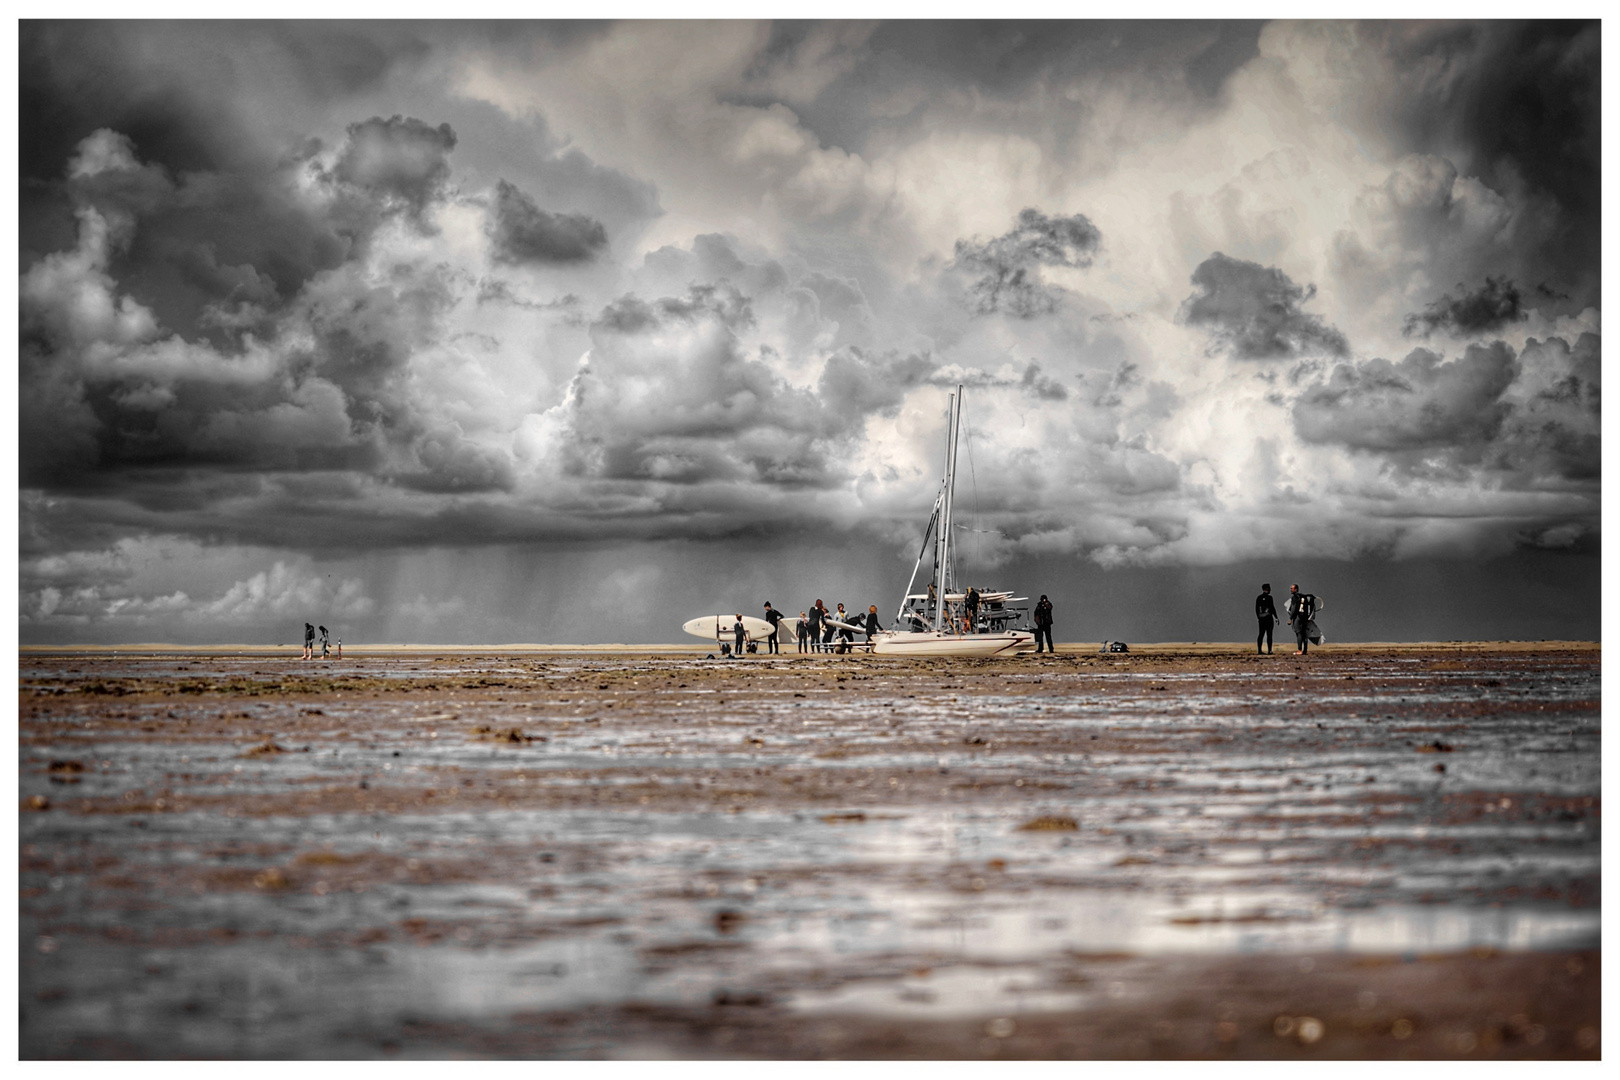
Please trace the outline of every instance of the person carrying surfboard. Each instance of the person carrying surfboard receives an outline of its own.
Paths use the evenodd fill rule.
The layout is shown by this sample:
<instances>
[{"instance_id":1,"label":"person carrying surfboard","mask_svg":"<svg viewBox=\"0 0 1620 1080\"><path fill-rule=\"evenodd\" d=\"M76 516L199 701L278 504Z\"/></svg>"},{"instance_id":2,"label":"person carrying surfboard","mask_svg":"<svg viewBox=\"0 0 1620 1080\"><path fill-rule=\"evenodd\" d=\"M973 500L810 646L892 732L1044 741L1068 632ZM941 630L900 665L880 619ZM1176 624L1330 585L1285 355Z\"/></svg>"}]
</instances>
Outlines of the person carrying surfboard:
<instances>
[{"instance_id":1,"label":"person carrying surfboard","mask_svg":"<svg viewBox=\"0 0 1620 1080\"><path fill-rule=\"evenodd\" d=\"M1297 644L1296 655L1308 655L1310 621L1315 612L1314 597L1310 594L1304 594L1299 591L1299 587L1296 582L1291 587L1287 610L1290 625L1295 632Z\"/></svg>"},{"instance_id":2,"label":"person carrying surfboard","mask_svg":"<svg viewBox=\"0 0 1620 1080\"><path fill-rule=\"evenodd\" d=\"M781 613L773 608L771 602L764 602L765 620L771 624L771 632L766 639L769 653L779 653L779 624L783 617Z\"/></svg>"}]
</instances>

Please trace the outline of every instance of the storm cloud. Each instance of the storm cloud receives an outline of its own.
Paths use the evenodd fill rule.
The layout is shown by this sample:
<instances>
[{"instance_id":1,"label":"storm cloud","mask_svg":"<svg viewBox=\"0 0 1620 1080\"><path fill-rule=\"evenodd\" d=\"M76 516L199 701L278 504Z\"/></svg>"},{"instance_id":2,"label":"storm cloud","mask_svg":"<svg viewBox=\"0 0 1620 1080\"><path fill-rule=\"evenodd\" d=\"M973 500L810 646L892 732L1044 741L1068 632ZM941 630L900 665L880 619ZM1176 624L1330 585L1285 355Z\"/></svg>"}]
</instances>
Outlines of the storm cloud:
<instances>
[{"instance_id":1,"label":"storm cloud","mask_svg":"<svg viewBox=\"0 0 1620 1080\"><path fill-rule=\"evenodd\" d=\"M1198 266L1191 278L1196 290L1183 304L1182 315L1188 325L1208 328L1218 343L1238 359L1280 360L1309 355L1344 356L1350 351L1345 336L1317 315L1303 311L1300 306L1316 296L1316 285L1298 286L1281 270L1215 253Z\"/></svg>"},{"instance_id":2,"label":"storm cloud","mask_svg":"<svg viewBox=\"0 0 1620 1080\"><path fill-rule=\"evenodd\" d=\"M963 557L985 578L1037 565L1068 578L1276 558L1479 560L1522 553L1588 559L1601 538L1601 348L1596 23L680 23L523 24L23 22L19 29L19 622L25 640L269 640L320 611L350 639L579 636L556 608L615 596L600 632L638 641L672 634L627 611L733 604L732 591L856 575L867 590L908 566L939 480L949 393L966 386Z\"/></svg>"},{"instance_id":3,"label":"storm cloud","mask_svg":"<svg viewBox=\"0 0 1620 1080\"><path fill-rule=\"evenodd\" d=\"M499 261L509 263L565 263L589 260L607 246L607 235L602 223L582 214L557 214L541 209L532 198L502 179L496 186L494 215L491 224L492 255Z\"/></svg>"},{"instance_id":4,"label":"storm cloud","mask_svg":"<svg viewBox=\"0 0 1620 1080\"><path fill-rule=\"evenodd\" d=\"M347 139L330 172L336 180L354 185L406 210L414 218L419 220L429 203L441 197L452 173L448 157L456 144L456 135L447 122L433 126L413 117L394 116L386 120L378 117L348 126Z\"/></svg>"},{"instance_id":5,"label":"storm cloud","mask_svg":"<svg viewBox=\"0 0 1620 1080\"><path fill-rule=\"evenodd\" d=\"M974 309L983 315L1002 311L1024 319L1052 311L1057 299L1038 279L1039 266L1083 268L1091 265L1101 242L1101 231L1083 214L1053 218L1033 208L1023 209L1013 230L988 241L958 240L955 246L956 263L974 277L970 288Z\"/></svg>"},{"instance_id":6,"label":"storm cloud","mask_svg":"<svg viewBox=\"0 0 1620 1080\"><path fill-rule=\"evenodd\" d=\"M1309 442L1336 443L1367 451L1408 451L1479 447L1496 437L1509 410L1501 397L1521 371L1513 350L1500 341L1488 346L1470 346L1461 357L1449 362L1430 350L1417 348L1396 364L1384 359L1335 365L1327 379L1306 389L1293 404L1293 419L1300 436Z\"/></svg>"},{"instance_id":7,"label":"storm cloud","mask_svg":"<svg viewBox=\"0 0 1620 1080\"><path fill-rule=\"evenodd\" d=\"M1440 331L1466 336L1499 331L1509 324L1523 319L1527 314L1518 288L1509 280L1488 277L1483 285L1470 292L1459 285L1455 297L1448 292L1429 304L1424 311L1408 315L1403 330L1405 334L1427 336Z\"/></svg>"}]
</instances>

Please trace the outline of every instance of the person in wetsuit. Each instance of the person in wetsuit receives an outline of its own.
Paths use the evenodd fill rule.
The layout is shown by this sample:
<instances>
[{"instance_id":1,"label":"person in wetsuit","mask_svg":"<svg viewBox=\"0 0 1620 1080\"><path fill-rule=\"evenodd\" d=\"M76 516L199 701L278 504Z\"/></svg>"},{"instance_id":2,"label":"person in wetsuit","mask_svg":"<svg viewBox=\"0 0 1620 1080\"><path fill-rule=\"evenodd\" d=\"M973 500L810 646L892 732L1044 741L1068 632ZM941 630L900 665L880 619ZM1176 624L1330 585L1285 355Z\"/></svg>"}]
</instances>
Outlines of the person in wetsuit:
<instances>
[{"instance_id":1,"label":"person in wetsuit","mask_svg":"<svg viewBox=\"0 0 1620 1080\"><path fill-rule=\"evenodd\" d=\"M1297 644L1296 655L1308 655L1309 643L1309 623L1314 614L1314 597L1310 594L1299 593L1299 586L1295 583L1291 588L1287 609L1290 624L1295 632Z\"/></svg>"},{"instance_id":2,"label":"person in wetsuit","mask_svg":"<svg viewBox=\"0 0 1620 1080\"><path fill-rule=\"evenodd\" d=\"M1053 606L1046 595L1042 594L1034 610L1034 618L1037 653L1042 652L1043 638L1046 651L1050 653L1055 653L1055 647L1052 642Z\"/></svg>"},{"instance_id":3,"label":"person in wetsuit","mask_svg":"<svg viewBox=\"0 0 1620 1080\"><path fill-rule=\"evenodd\" d=\"M807 613L802 611L796 624L796 634L799 653L805 653L809 651L808 639L809 635L809 625Z\"/></svg>"},{"instance_id":4,"label":"person in wetsuit","mask_svg":"<svg viewBox=\"0 0 1620 1080\"><path fill-rule=\"evenodd\" d=\"M734 655L743 656L746 631L740 613L735 613L734 620L733 633L735 638Z\"/></svg>"},{"instance_id":5,"label":"person in wetsuit","mask_svg":"<svg viewBox=\"0 0 1620 1080\"><path fill-rule=\"evenodd\" d=\"M1264 643L1264 653L1268 654L1272 652L1273 627L1278 618L1269 583L1262 585L1262 591L1255 601L1255 613L1258 620L1257 654L1261 652L1262 640Z\"/></svg>"},{"instance_id":6,"label":"person in wetsuit","mask_svg":"<svg viewBox=\"0 0 1620 1080\"><path fill-rule=\"evenodd\" d=\"M772 628L771 632L767 639L768 653L779 653L779 641L780 623L783 618L782 614L773 608L770 602L765 602L764 607L765 613L764 617L770 624Z\"/></svg>"},{"instance_id":7,"label":"person in wetsuit","mask_svg":"<svg viewBox=\"0 0 1620 1080\"><path fill-rule=\"evenodd\" d=\"M873 640L876 633L882 629L875 604L870 606L865 618L866 643L870 644Z\"/></svg>"}]
</instances>

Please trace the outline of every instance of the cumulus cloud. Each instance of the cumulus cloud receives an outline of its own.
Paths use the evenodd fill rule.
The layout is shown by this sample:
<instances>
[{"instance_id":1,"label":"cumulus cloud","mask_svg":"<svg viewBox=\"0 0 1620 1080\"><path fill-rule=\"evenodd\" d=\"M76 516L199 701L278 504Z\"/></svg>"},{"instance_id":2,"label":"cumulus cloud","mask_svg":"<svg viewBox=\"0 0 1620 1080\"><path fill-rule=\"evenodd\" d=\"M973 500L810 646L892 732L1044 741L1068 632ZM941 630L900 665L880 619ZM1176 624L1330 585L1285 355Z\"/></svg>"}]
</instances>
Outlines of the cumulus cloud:
<instances>
[{"instance_id":1,"label":"cumulus cloud","mask_svg":"<svg viewBox=\"0 0 1620 1080\"><path fill-rule=\"evenodd\" d=\"M1428 305L1423 312L1408 314L1402 331L1408 336L1420 335L1428 337L1438 330L1464 336L1498 331L1509 324L1524 319L1527 315L1519 290L1511 280L1487 277L1484 284L1474 291L1467 291L1460 283L1457 287L1458 295L1445 294Z\"/></svg>"},{"instance_id":2,"label":"cumulus cloud","mask_svg":"<svg viewBox=\"0 0 1620 1080\"><path fill-rule=\"evenodd\" d=\"M1239 359L1269 360L1290 359L1311 355L1345 356L1350 351L1345 335L1316 315L1303 311L1300 306L1316 296L1316 285L1298 286L1280 270L1215 252L1195 269L1191 280L1197 290L1184 301L1181 315L1188 325L1208 328L1218 343Z\"/></svg>"},{"instance_id":3,"label":"cumulus cloud","mask_svg":"<svg viewBox=\"0 0 1620 1080\"><path fill-rule=\"evenodd\" d=\"M1418 347L1396 364L1384 359L1335 365L1326 379L1306 389L1293 404L1293 420L1300 437L1310 442L1336 443L1362 450L1397 451L1472 449L1491 441L1498 433L1509 410L1501 397L1521 371L1513 350L1501 341L1488 346L1470 346L1461 357L1447 363L1440 354Z\"/></svg>"},{"instance_id":4,"label":"cumulus cloud","mask_svg":"<svg viewBox=\"0 0 1620 1080\"><path fill-rule=\"evenodd\" d=\"M607 247L607 235L602 223L582 214L559 214L541 209L532 198L503 179L497 185L493 214L489 229L496 261L515 264L532 263L548 264L578 262L593 258Z\"/></svg>"},{"instance_id":5,"label":"cumulus cloud","mask_svg":"<svg viewBox=\"0 0 1620 1080\"><path fill-rule=\"evenodd\" d=\"M272 567L234 584L222 595L195 608L195 618L231 623L252 622L268 616L290 619L310 618L310 612L320 621L352 618L369 613L373 602L363 594L362 582L352 578L333 583L278 561Z\"/></svg>"},{"instance_id":6,"label":"cumulus cloud","mask_svg":"<svg viewBox=\"0 0 1620 1080\"><path fill-rule=\"evenodd\" d=\"M22 34L19 397L23 617L38 641L61 627L210 627L240 616L265 633L293 618L308 579L359 580L377 631L413 636L412 621L488 629L445 567L487 574L516 641L535 602L503 578L502 559L596 552L592 580L612 579L607 543L774 544L807 536L839 566L907 557L937 481L947 392L968 385L968 493L981 557L1149 566L1273 555L1467 551L1473 542L1587 553L1599 535L1601 422L1595 196L1596 36L1590 26L1301 24L1020 28L919 24L531 24L489 33L457 24L345 27L333 48L292 27L28 23ZM393 598L361 564L370 557L433 570ZM153 549L218 560L205 581L155 569ZM1483 101L1519 126L1544 107L1564 128L1485 132ZM234 56L231 71L184 62L205 49ZM117 545L132 535L158 537L139 556ZM669 605L676 574L647 581Z\"/></svg>"},{"instance_id":7,"label":"cumulus cloud","mask_svg":"<svg viewBox=\"0 0 1620 1080\"><path fill-rule=\"evenodd\" d=\"M1090 266L1101 243L1101 231L1083 214L1053 218L1033 208L1023 209L1013 230L987 241L958 240L955 246L955 264L974 277L970 288L974 309L983 315L1002 311L1025 319L1052 311L1057 302L1051 291L1039 280L1039 266L1082 268Z\"/></svg>"},{"instance_id":8,"label":"cumulus cloud","mask_svg":"<svg viewBox=\"0 0 1620 1080\"><path fill-rule=\"evenodd\" d=\"M398 115L386 119L375 117L347 126L347 139L332 168L333 177L376 195L420 220L429 203L441 197L452 172L448 158L458 139L448 123L432 126L420 119Z\"/></svg>"}]
</instances>

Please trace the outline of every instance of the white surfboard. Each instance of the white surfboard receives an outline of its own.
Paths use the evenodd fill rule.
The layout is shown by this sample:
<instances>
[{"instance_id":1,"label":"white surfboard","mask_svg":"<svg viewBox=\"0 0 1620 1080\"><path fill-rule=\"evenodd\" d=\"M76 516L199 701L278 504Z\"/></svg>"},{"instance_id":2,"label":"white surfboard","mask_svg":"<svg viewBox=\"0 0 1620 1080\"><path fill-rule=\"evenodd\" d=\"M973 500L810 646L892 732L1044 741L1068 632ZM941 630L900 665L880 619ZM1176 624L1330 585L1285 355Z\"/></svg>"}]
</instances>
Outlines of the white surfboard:
<instances>
[{"instance_id":1,"label":"white surfboard","mask_svg":"<svg viewBox=\"0 0 1620 1080\"><path fill-rule=\"evenodd\" d=\"M703 616L689 620L682 625L683 632L710 641L734 642L734 626L736 619L734 614ZM766 620L746 615L742 617L745 635L749 640L762 641L770 636L771 626ZM784 616L780 641L786 641L792 634L792 623Z\"/></svg>"}]
</instances>

